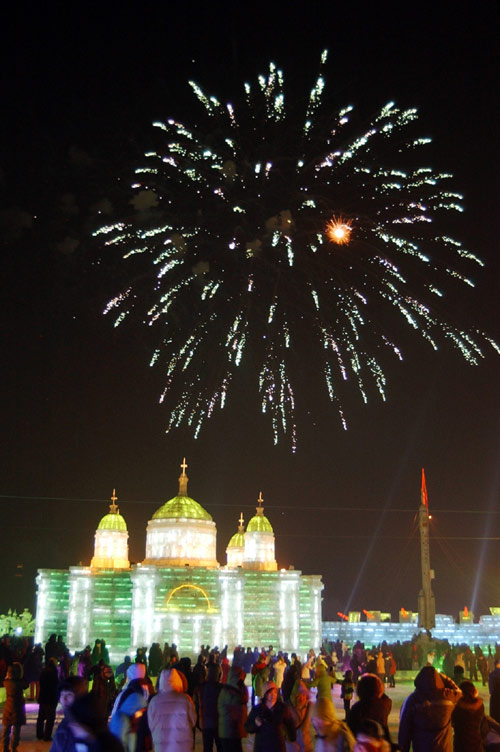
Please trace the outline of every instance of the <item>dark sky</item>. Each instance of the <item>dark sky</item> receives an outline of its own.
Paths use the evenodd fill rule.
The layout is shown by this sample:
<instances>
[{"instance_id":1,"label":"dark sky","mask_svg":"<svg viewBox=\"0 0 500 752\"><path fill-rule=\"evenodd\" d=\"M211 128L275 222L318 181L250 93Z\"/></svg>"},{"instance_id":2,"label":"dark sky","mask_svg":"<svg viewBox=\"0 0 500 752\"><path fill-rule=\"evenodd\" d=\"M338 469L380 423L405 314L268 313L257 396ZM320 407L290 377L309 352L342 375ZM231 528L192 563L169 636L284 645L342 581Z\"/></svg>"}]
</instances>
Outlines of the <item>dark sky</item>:
<instances>
[{"instance_id":1,"label":"dark sky","mask_svg":"<svg viewBox=\"0 0 500 752\"><path fill-rule=\"evenodd\" d=\"M390 99L421 109L421 135L433 135L432 163L455 174L454 184L465 193L466 215L450 218L450 234L460 236L488 265L475 273L476 291L450 303L450 314L499 338L498 73L494 65L499 18L496 3L406 3L391 13L390 3L375 3L369 12L358 3L260 3L91 3L19 3L3 23L0 213L2 264L2 401L3 435L0 471L2 524L0 609L34 607L36 568L62 568L91 560L94 532L114 486L129 528L131 560L143 560L146 524L157 507L176 493L180 461L187 456L190 494L211 512L217 524L220 562L241 510L249 520L260 490L275 533L278 564L324 575L324 619L350 609L415 610L419 581L419 552L414 519L420 497L420 471L425 466L433 520L431 562L436 571L435 592L438 613L455 613L466 604L479 614L500 603L499 416L500 359L492 353L475 369L448 348L435 354L416 338L405 340L405 362L387 367L389 402L364 405L354 391L346 403L349 431L343 432L336 412L322 395L310 396L309 411L299 414L299 446L294 456L285 441L276 447L245 367L225 410L208 422L197 441L184 429L165 436L166 412L156 404L162 388L161 374L148 367L151 350L140 329L113 326L101 313L124 270L108 262L89 234L99 223L97 211L113 203L118 184L126 183L152 141L151 121L172 115L190 120L194 101L186 80L193 78L222 99L240 94L243 81L265 71L271 58L283 67L292 92L309 90L324 46L331 51L326 77L332 108L354 103L367 117Z\"/></svg>"}]
</instances>

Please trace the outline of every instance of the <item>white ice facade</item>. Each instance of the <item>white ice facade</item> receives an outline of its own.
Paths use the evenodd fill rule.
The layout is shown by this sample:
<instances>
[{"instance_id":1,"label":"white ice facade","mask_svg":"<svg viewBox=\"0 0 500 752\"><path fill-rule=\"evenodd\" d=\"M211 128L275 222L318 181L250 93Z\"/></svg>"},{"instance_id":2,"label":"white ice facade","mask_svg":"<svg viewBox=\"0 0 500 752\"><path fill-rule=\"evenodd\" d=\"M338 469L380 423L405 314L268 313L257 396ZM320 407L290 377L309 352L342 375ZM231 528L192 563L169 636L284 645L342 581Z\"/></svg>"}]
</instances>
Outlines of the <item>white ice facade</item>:
<instances>
[{"instance_id":1,"label":"white ice facade","mask_svg":"<svg viewBox=\"0 0 500 752\"><path fill-rule=\"evenodd\" d=\"M123 655L154 642L175 642L183 655L196 655L201 644L237 646L272 645L276 648L301 653L321 645L321 593L323 586L320 575L306 576L294 568L278 570L273 529L263 510L263 500L260 494L256 513L245 528L241 516L238 531L226 546L227 564L221 567L216 558L216 525L207 511L187 494L186 462L179 479L179 493L156 511L147 526L146 555L143 563L130 566L128 559L128 534L125 521L119 513L114 492L109 513L102 519L96 532L94 556L89 567L72 567L68 570L39 570L35 641L45 641L51 633L62 634L71 650L78 650L98 638L105 639L113 661L121 660Z\"/></svg>"}]
</instances>

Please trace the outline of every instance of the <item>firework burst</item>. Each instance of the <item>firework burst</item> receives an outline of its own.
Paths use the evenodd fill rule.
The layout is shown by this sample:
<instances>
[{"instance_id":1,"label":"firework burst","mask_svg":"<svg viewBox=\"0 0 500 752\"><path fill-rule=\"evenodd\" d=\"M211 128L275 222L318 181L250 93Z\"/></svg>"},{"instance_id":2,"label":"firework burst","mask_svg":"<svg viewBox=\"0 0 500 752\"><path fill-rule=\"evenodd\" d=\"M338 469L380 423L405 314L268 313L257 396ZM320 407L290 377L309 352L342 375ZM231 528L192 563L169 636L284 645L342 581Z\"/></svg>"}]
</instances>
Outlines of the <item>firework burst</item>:
<instances>
[{"instance_id":1,"label":"firework burst","mask_svg":"<svg viewBox=\"0 0 500 752\"><path fill-rule=\"evenodd\" d=\"M238 107L206 95L197 84L189 82L202 107L200 122L190 127L174 119L154 123L159 135L157 149L147 152L145 166L137 168L133 185L135 216L98 230L108 248L118 248L129 265L131 282L106 306L105 313L115 313L115 326L134 313L157 331L158 344L150 362L164 368L165 385L161 399L169 409L168 429L188 423L196 434L217 406L224 407L228 389L243 359L249 355L257 368L262 410L271 417L275 443L282 433L296 446L294 378L313 354L316 372L322 373L330 400L336 404L342 424L347 427L338 393L343 381L354 381L365 403L373 386L384 400L386 381L380 362L386 349L402 360L402 353L389 328L380 326L383 308L395 314L437 349L439 341L447 340L473 365L482 358L484 344L496 345L479 331L464 331L443 319L438 306L450 281L474 286L467 273L457 267L483 263L456 240L436 230L432 220L440 213L462 211L460 194L447 187L451 176L417 164L414 156L431 140L412 135L418 112L387 103L364 129L352 123L352 106L331 114L325 112L322 69L301 110L296 99L288 106L282 72L271 63L268 76L260 76L256 87L245 84L245 97Z\"/></svg>"}]
</instances>

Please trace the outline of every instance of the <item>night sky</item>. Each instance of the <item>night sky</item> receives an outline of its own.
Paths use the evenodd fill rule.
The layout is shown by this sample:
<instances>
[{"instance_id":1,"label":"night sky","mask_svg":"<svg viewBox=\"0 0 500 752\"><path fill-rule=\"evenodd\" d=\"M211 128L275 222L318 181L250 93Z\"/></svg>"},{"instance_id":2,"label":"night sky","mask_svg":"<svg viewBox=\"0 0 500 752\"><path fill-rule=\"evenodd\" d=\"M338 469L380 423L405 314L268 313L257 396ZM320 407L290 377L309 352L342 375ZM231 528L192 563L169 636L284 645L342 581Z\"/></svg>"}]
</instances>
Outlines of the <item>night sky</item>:
<instances>
[{"instance_id":1,"label":"night sky","mask_svg":"<svg viewBox=\"0 0 500 752\"><path fill-rule=\"evenodd\" d=\"M118 289L126 269L105 254L90 234L105 221L153 141L153 120L174 116L189 122L198 110L186 81L192 78L223 100L241 95L243 82L265 72L271 59L284 69L290 92L307 92L315 79L321 50L328 46L327 93L333 109L352 103L368 118L387 101L420 108L420 133L434 137L427 157L434 167L455 173L454 185L465 194L465 215L449 214L450 230L488 264L473 271L477 288L449 301L448 317L480 327L499 340L498 73L496 66L498 3L406 3L392 13L389 3L373 3L369 12L359 3L299 2L295 9L276 3L197 3L18 3L3 23L0 238L2 255L2 450L0 454L1 562L0 610L34 608L36 570L90 562L94 532L115 487L130 532L130 560L143 560L146 524L157 507L176 494L181 458L188 458L189 493L211 513L218 526L218 560L225 564L225 548L241 513L249 520L260 492L275 532L278 565L324 575L324 620L348 609L415 610L421 575L415 514L420 502L420 472L425 467L432 520L431 564L435 570L436 612L455 614L466 605L479 615L500 604L500 463L499 358L491 351L479 367L471 367L450 347L435 353L409 331L402 340L405 362L387 365L388 403L374 399L365 407L354 387L344 406L350 428L346 433L325 394L305 391L298 416L299 444L293 455L286 441L274 446L269 422L261 413L252 375L245 363L224 410L208 422L196 442L187 429L165 434L168 413L157 404L163 385L161 372L148 368L152 349L142 330L124 325L116 330L101 311ZM305 376L316 366L306 361Z\"/></svg>"}]
</instances>

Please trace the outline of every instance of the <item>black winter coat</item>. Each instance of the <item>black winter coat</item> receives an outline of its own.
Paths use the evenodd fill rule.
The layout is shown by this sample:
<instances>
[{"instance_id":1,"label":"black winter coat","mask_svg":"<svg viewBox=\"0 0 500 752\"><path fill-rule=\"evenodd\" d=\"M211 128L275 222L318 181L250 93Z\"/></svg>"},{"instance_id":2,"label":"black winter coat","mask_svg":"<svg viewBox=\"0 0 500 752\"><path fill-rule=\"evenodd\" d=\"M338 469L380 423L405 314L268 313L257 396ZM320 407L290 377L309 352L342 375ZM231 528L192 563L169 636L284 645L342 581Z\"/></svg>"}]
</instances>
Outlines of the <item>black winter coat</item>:
<instances>
[{"instance_id":1,"label":"black winter coat","mask_svg":"<svg viewBox=\"0 0 500 752\"><path fill-rule=\"evenodd\" d=\"M285 739L285 731L288 740L293 742L296 738L296 729L294 719L289 707L278 699L274 706L270 709L262 702L253 708L245 724L245 729L250 733L255 733L255 741L254 752L285 752L286 748ZM262 725L258 726L255 722L257 717L262 721Z\"/></svg>"}]
</instances>

